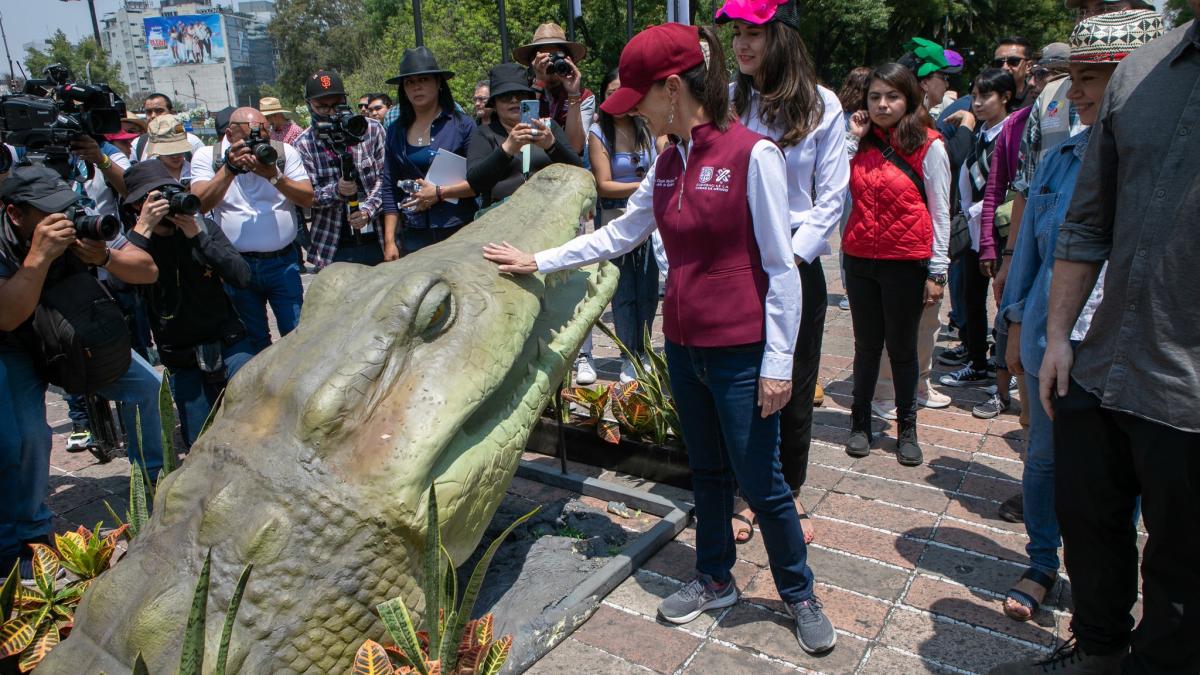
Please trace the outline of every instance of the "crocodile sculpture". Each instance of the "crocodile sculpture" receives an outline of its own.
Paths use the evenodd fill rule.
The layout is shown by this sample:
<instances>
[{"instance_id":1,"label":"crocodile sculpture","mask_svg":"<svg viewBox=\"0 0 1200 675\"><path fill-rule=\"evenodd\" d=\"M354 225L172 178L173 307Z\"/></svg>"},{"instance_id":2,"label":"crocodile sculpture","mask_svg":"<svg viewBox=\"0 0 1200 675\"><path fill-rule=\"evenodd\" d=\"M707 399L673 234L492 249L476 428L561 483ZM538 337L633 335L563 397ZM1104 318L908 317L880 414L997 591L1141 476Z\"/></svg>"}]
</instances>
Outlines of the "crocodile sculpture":
<instances>
[{"instance_id":1,"label":"crocodile sculpture","mask_svg":"<svg viewBox=\"0 0 1200 675\"><path fill-rule=\"evenodd\" d=\"M244 564L255 564L230 645L230 671L246 673L345 673L361 640L386 634L373 606L397 595L420 613L419 575L428 487L436 481L444 544L455 561L465 561L477 545L512 478L531 427L615 289L617 273L608 263L576 272L516 278L501 274L480 255L484 242L505 240L525 250L540 250L569 240L595 201L594 181L585 170L556 165L542 170L506 202L444 242L375 268L337 263L320 272L307 296L298 329L252 360L230 383L222 408L180 469L163 480L155 499L153 517L120 562L93 583L80 604L72 634L40 665L40 673L128 673L139 651L154 674L175 671L194 586L207 551L213 555L206 638L209 654L217 652L224 609Z\"/></svg>"}]
</instances>

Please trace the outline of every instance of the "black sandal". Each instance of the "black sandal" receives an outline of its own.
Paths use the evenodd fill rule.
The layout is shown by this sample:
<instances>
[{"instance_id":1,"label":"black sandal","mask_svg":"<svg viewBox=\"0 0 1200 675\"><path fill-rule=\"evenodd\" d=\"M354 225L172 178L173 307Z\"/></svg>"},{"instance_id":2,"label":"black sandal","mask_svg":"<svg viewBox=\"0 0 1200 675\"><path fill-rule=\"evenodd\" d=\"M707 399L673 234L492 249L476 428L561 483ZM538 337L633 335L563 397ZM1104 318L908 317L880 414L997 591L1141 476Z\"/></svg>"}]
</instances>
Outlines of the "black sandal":
<instances>
[{"instance_id":1,"label":"black sandal","mask_svg":"<svg viewBox=\"0 0 1200 675\"><path fill-rule=\"evenodd\" d=\"M744 522L748 528L743 529L741 528L735 529L734 534L735 544L746 544L754 538L755 532L752 520L739 513L737 513L732 516L733 520ZM739 540L738 536L742 533L748 531L748 536L743 540Z\"/></svg>"},{"instance_id":2,"label":"black sandal","mask_svg":"<svg viewBox=\"0 0 1200 675\"><path fill-rule=\"evenodd\" d=\"M1014 587L1008 590L1003 607L1005 615L1016 621L1027 621L1033 618L1043 604L1027 593ZM1029 580L1044 588L1043 601L1049 596L1057 581L1057 576L1051 576L1032 568L1028 568L1018 581ZM1008 603L1010 599L1030 611L1028 617L1017 615L1009 610Z\"/></svg>"}]
</instances>

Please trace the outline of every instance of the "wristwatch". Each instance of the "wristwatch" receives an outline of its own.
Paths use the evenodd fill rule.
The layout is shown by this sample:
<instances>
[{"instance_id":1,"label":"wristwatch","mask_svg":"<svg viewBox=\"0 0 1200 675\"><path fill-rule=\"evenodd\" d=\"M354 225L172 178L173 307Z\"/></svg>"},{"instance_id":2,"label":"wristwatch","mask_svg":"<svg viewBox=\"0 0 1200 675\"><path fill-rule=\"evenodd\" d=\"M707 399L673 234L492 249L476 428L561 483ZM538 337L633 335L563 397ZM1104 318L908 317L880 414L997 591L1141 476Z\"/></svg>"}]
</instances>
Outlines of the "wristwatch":
<instances>
[{"instance_id":1,"label":"wristwatch","mask_svg":"<svg viewBox=\"0 0 1200 675\"><path fill-rule=\"evenodd\" d=\"M932 281L936 284L940 286L945 286L947 282L947 276L944 272L940 274L928 274L928 280Z\"/></svg>"},{"instance_id":2,"label":"wristwatch","mask_svg":"<svg viewBox=\"0 0 1200 675\"><path fill-rule=\"evenodd\" d=\"M275 175L268 179L269 183L273 186L277 187L279 182L282 179L283 175L277 172Z\"/></svg>"}]
</instances>

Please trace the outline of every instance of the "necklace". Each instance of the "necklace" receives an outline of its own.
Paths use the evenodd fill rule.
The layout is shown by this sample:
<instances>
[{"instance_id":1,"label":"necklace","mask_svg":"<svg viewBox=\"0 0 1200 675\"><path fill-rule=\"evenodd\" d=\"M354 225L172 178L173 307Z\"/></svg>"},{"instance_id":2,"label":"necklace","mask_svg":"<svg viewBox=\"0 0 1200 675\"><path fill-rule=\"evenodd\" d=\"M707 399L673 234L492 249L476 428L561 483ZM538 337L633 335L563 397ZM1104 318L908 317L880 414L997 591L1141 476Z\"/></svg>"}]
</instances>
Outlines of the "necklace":
<instances>
[{"instance_id":1,"label":"necklace","mask_svg":"<svg viewBox=\"0 0 1200 675\"><path fill-rule=\"evenodd\" d=\"M414 146L423 146L431 144L431 132L432 124L426 126L424 133L418 133L418 134L415 140Z\"/></svg>"}]
</instances>

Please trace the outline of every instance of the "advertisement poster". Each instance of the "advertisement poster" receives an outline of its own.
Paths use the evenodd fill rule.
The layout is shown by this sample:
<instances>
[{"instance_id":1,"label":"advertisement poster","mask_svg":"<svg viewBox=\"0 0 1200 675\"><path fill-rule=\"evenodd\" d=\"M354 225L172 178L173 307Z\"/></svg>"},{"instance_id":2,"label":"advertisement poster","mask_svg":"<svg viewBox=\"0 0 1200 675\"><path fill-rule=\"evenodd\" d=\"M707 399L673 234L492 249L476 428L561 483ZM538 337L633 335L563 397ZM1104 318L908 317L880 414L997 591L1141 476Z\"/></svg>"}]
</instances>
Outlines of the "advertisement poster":
<instances>
[{"instance_id":1,"label":"advertisement poster","mask_svg":"<svg viewBox=\"0 0 1200 675\"><path fill-rule=\"evenodd\" d=\"M221 31L221 18L219 14L207 14L148 18L143 19L150 60L152 69L179 65L224 63L226 57L224 36Z\"/></svg>"}]
</instances>

